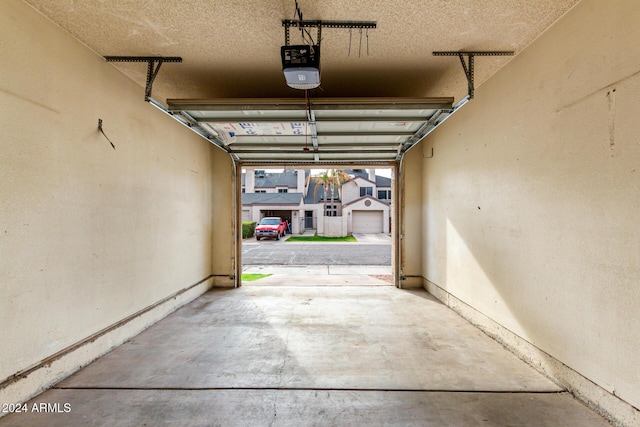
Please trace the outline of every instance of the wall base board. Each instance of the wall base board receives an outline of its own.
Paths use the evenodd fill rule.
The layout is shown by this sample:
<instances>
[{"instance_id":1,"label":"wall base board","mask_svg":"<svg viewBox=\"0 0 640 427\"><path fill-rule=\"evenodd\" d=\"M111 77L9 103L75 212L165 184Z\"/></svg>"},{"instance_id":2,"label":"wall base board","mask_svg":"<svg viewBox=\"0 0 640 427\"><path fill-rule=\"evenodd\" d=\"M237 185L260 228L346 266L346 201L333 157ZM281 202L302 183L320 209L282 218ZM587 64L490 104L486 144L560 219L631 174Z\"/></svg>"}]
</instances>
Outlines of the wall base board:
<instances>
[{"instance_id":1,"label":"wall base board","mask_svg":"<svg viewBox=\"0 0 640 427\"><path fill-rule=\"evenodd\" d=\"M234 278L229 276L230 275L214 275L216 276L212 276L212 286L218 288L233 288L236 286Z\"/></svg>"},{"instance_id":2,"label":"wall base board","mask_svg":"<svg viewBox=\"0 0 640 427\"><path fill-rule=\"evenodd\" d=\"M571 393L586 405L600 414L616 426L640 426L640 411L636 408L593 382L512 332L454 296L444 289L423 277L423 285L424 289L455 312L501 344L515 355L541 373Z\"/></svg>"},{"instance_id":3,"label":"wall base board","mask_svg":"<svg viewBox=\"0 0 640 427\"><path fill-rule=\"evenodd\" d=\"M185 288L126 318L45 359L39 363L14 375L0 384L0 402L15 403L22 403L41 393L60 381L141 332L182 306L190 302L212 288L213 278L210 276L197 283ZM5 414L0 413L0 417Z\"/></svg>"},{"instance_id":4,"label":"wall base board","mask_svg":"<svg viewBox=\"0 0 640 427\"><path fill-rule=\"evenodd\" d=\"M422 278L421 276L413 276L405 275L401 281L401 288L406 289L419 289L423 287L423 283Z\"/></svg>"}]
</instances>

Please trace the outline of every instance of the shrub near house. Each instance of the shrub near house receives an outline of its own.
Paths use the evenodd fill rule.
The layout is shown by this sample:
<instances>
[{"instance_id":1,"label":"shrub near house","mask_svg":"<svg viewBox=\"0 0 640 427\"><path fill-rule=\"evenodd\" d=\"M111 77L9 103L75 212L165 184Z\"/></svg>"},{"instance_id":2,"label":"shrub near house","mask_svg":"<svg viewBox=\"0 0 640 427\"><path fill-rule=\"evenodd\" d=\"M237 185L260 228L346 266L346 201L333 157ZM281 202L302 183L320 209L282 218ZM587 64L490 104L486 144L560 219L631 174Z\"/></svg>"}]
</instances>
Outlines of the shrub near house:
<instances>
[{"instance_id":1,"label":"shrub near house","mask_svg":"<svg viewBox=\"0 0 640 427\"><path fill-rule=\"evenodd\" d=\"M255 232L256 222L254 221L243 221L242 224L242 238L244 239L249 238L254 236Z\"/></svg>"}]
</instances>

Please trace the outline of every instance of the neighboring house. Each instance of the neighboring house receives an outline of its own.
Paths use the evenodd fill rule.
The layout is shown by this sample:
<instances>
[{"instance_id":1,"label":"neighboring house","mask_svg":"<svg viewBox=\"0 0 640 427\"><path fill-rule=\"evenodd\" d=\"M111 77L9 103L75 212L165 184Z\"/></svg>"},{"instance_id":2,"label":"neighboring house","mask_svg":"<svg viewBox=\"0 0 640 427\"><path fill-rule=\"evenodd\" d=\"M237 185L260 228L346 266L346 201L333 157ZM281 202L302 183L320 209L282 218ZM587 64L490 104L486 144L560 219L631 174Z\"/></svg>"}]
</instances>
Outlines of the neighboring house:
<instances>
[{"instance_id":1,"label":"neighboring house","mask_svg":"<svg viewBox=\"0 0 640 427\"><path fill-rule=\"evenodd\" d=\"M350 233L390 233L391 181L389 178L375 176L375 171L372 176L364 177L360 175L354 177L353 181L345 183L342 190L343 196L342 215L347 217L347 228Z\"/></svg>"},{"instance_id":2,"label":"neighboring house","mask_svg":"<svg viewBox=\"0 0 640 427\"><path fill-rule=\"evenodd\" d=\"M389 233L391 228L391 179L375 175L375 169L366 170L362 169L345 170L353 179L342 185L342 191L334 190L333 199L330 193L325 197L323 188L310 178L310 170L300 169L294 170L286 169L282 172L270 172L263 170L247 169L242 175L242 219L257 221L266 216L279 216L290 223L292 232L296 234L315 229L318 234L332 236L356 233Z\"/></svg>"}]
</instances>

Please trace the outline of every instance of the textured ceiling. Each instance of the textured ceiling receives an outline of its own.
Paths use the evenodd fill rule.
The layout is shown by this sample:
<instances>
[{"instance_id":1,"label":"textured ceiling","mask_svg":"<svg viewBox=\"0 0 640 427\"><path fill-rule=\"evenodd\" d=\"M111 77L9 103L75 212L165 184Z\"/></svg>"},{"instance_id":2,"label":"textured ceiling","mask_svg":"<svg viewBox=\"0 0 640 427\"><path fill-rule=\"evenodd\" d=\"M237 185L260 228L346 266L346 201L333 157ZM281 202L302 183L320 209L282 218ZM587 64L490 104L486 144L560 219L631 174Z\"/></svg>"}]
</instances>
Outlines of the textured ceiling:
<instances>
[{"instance_id":1,"label":"textured ceiling","mask_svg":"<svg viewBox=\"0 0 640 427\"><path fill-rule=\"evenodd\" d=\"M458 57L432 57L433 50L514 50L518 53L574 5L577 0L298 0L305 19L377 21L377 28L361 35L357 29L351 33L351 51L349 56L350 32L344 29L324 29L321 50L322 86L312 92L319 97L367 96L410 97L454 96L458 99L466 94L466 81ZM294 18L295 1L289 0L25 0L31 5L100 55L148 55L181 56L184 62L164 64L154 84L153 97L160 100L171 98L300 97L305 93L287 87L281 70L280 46L284 44L284 31L280 20ZM477 57L476 62L476 87L507 62L510 57ZM143 87L146 79L146 64L113 63ZM300 40L299 31L292 29L292 45Z\"/></svg>"}]
</instances>

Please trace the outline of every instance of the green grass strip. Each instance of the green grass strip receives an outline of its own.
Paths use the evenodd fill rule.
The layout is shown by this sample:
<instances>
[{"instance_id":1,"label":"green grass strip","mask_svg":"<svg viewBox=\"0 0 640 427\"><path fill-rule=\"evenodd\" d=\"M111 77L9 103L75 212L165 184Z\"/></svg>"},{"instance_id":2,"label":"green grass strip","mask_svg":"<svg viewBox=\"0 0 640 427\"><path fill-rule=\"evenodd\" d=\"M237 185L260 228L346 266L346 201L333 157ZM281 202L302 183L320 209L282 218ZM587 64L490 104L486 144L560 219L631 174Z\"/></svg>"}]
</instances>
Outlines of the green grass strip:
<instances>
[{"instance_id":1,"label":"green grass strip","mask_svg":"<svg viewBox=\"0 0 640 427\"><path fill-rule=\"evenodd\" d=\"M243 281L253 281L261 279L272 275L273 274L252 274L248 273L244 274L244 272L241 277L242 282Z\"/></svg>"},{"instance_id":2,"label":"green grass strip","mask_svg":"<svg viewBox=\"0 0 640 427\"><path fill-rule=\"evenodd\" d=\"M356 238L352 236L336 237L328 237L315 235L313 236L290 236L285 242L357 242Z\"/></svg>"}]
</instances>

